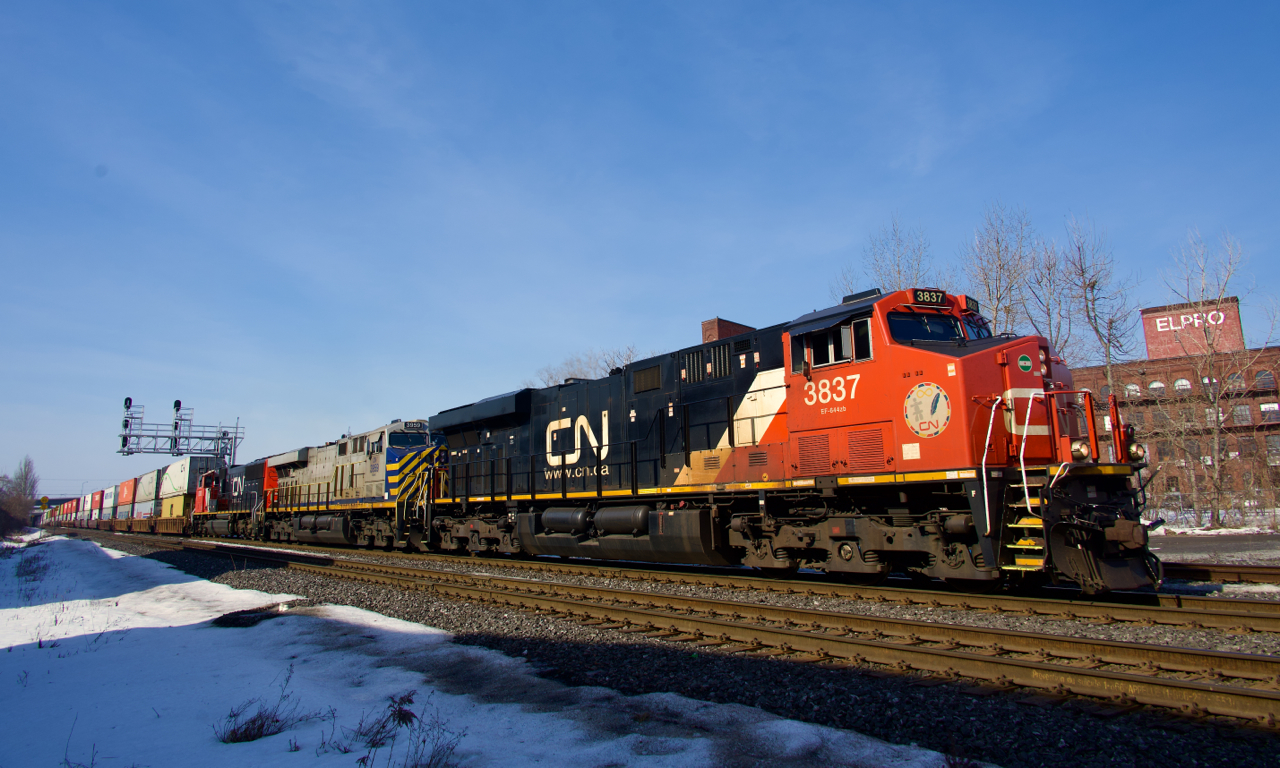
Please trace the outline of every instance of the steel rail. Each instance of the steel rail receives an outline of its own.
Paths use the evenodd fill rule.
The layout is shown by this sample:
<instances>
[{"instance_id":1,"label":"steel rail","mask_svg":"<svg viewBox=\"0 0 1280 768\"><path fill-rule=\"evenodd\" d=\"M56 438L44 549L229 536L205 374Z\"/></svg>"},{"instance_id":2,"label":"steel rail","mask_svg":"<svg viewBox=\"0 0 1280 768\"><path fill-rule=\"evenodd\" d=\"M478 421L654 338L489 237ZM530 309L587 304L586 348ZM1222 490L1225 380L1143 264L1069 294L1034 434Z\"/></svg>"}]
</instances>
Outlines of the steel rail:
<instances>
[{"instance_id":1,"label":"steel rail","mask_svg":"<svg viewBox=\"0 0 1280 768\"><path fill-rule=\"evenodd\" d=\"M1212 714L1246 719L1274 727L1280 719L1280 660L1275 657L1141 645L864 616L814 610L613 589L330 559L237 549L239 556L326 576L394 586L485 603L545 611L606 627L645 632L649 636L695 643L809 661L870 663L955 678L964 677L1067 694L1106 698L1122 704L1158 705L1195 715ZM225 554L225 545L207 544L183 548ZM1202 678L1160 677L1161 673L1193 673ZM1126 666L1121 672L1101 667ZM330 560L324 565L304 560Z\"/></svg>"},{"instance_id":2,"label":"steel rail","mask_svg":"<svg viewBox=\"0 0 1280 768\"><path fill-rule=\"evenodd\" d=\"M1184 563L1164 563L1164 574L1167 579L1214 582L1280 584L1280 566Z\"/></svg>"},{"instance_id":3,"label":"steel rail","mask_svg":"<svg viewBox=\"0 0 1280 768\"><path fill-rule=\"evenodd\" d=\"M1104 624L1120 622L1191 629L1215 629L1233 632L1280 632L1280 601L1196 596L1158 593L1127 593L1114 601L975 594L911 588L851 585L819 580L775 578L732 574L728 568L705 574L702 569L637 568L595 564L563 563L500 558L482 559L452 555L377 552L377 556L391 556L410 560L474 564L489 563L502 567L589 577L845 599L944 610L972 610L1057 620L1075 620ZM220 543L224 546L257 551L276 550L316 557L318 552L328 552L340 557L354 554L350 549L256 542L204 538L179 540L143 534L97 531L106 535L143 538L156 542Z\"/></svg>"},{"instance_id":4,"label":"steel rail","mask_svg":"<svg viewBox=\"0 0 1280 768\"><path fill-rule=\"evenodd\" d=\"M1280 681L1280 657L1154 646L934 622L888 618L813 609L655 593L641 593L625 590L542 581L344 561L335 566L347 571L454 584L527 594L555 594L573 599L652 608L657 607L820 630L865 633L897 637L913 644L927 642L978 648L988 652L1019 653L1104 664L1159 666L1162 671L1195 673L1263 681Z\"/></svg>"}]
</instances>

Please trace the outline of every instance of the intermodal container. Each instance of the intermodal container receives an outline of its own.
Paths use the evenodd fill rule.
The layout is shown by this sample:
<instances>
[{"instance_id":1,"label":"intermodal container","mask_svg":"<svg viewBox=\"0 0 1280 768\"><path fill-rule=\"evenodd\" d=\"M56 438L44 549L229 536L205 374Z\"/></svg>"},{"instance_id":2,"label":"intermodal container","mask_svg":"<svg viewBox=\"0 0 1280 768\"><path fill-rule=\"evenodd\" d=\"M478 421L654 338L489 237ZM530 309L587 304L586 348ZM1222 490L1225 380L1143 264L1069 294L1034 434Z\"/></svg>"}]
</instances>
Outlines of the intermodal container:
<instances>
[{"instance_id":1,"label":"intermodal container","mask_svg":"<svg viewBox=\"0 0 1280 768\"><path fill-rule=\"evenodd\" d=\"M162 468L145 474L139 478L138 485L135 495L135 502L153 501L158 498L160 479L164 471Z\"/></svg>"},{"instance_id":2,"label":"intermodal container","mask_svg":"<svg viewBox=\"0 0 1280 768\"><path fill-rule=\"evenodd\" d=\"M201 475L215 468L215 457L187 457L166 467L161 478L159 497L163 499L195 493L198 481Z\"/></svg>"},{"instance_id":3,"label":"intermodal container","mask_svg":"<svg viewBox=\"0 0 1280 768\"><path fill-rule=\"evenodd\" d=\"M132 510L138 485L138 478L123 481L118 487L117 498L117 518L128 518L132 517Z\"/></svg>"}]
</instances>

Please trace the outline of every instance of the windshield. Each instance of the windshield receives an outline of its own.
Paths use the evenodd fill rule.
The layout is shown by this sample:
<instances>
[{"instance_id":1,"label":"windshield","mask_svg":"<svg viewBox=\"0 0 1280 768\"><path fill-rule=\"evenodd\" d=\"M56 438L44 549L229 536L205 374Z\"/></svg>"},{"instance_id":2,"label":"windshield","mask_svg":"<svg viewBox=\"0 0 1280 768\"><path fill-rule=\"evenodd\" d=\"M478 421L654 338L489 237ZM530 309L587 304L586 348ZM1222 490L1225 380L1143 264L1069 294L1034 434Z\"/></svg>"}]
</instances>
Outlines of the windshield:
<instances>
[{"instance_id":1,"label":"windshield","mask_svg":"<svg viewBox=\"0 0 1280 768\"><path fill-rule=\"evenodd\" d=\"M951 341L964 339L959 320L949 315L926 313L888 313L889 329L894 340L899 342L916 341Z\"/></svg>"},{"instance_id":2,"label":"windshield","mask_svg":"<svg viewBox=\"0 0 1280 768\"><path fill-rule=\"evenodd\" d=\"M964 323L970 339L979 339L988 338L992 335L987 320L981 316L971 315L965 318Z\"/></svg>"},{"instance_id":3,"label":"windshield","mask_svg":"<svg viewBox=\"0 0 1280 768\"><path fill-rule=\"evenodd\" d=\"M390 446L395 447L409 447L426 445L428 436L426 433L410 433L396 432L389 435Z\"/></svg>"}]
</instances>

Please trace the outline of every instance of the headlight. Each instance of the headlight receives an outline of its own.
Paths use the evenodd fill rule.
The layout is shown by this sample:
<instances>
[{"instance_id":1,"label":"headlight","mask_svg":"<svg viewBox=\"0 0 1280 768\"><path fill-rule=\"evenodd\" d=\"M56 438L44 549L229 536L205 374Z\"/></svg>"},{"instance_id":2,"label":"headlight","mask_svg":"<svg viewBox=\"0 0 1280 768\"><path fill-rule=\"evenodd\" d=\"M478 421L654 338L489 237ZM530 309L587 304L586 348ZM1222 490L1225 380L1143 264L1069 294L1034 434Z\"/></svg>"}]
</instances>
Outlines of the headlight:
<instances>
[{"instance_id":1,"label":"headlight","mask_svg":"<svg viewBox=\"0 0 1280 768\"><path fill-rule=\"evenodd\" d=\"M1146 453L1145 448L1141 445L1133 442L1129 447L1128 452L1129 456L1132 461L1140 461L1144 459Z\"/></svg>"},{"instance_id":2,"label":"headlight","mask_svg":"<svg viewBox=\"0 0 1280 768\"><path fill-rule=\"evenodd\" d=\"M1071 447L1071 452L1073 457L1080 460L1086 460L1092 457L1089 444L1086 440L1079 439L1072 442Z\"/></svg>"}]
</instances>

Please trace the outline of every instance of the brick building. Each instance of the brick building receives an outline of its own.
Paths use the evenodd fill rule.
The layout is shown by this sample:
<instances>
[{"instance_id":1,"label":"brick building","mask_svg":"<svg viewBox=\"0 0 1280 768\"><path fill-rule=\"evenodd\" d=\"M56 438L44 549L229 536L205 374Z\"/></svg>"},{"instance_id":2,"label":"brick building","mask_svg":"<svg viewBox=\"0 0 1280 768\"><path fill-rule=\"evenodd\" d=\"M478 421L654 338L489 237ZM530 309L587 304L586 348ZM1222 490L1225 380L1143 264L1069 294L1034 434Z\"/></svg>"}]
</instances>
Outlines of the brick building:
<instances>
[{"instance_id":1,"label":"brick building","mask_svg":"<svg viewBox=\"0 0 1280 768\"><path fill-rule=\"evenodd\" d=\"M1280 347L1246 348L1235 297L1208 306L1183 304L1141 310L1148 358L1112 365L1122 421L1134 427L1139 441L1145 447L1151 470L1160 470L1148 490L1151 507L1168 510L1201 510L1215 490L1220 494L1220 506L1234 511L1280 507L1280 404L1276 376L1280 369ZM1111 392L1103 365L1073 369L1074 385L1098 393L1098 427L1107 423L1106 398ZM1109 437L1104 440L1103 457L1112 455Z\"/></svg>"}]
</instances>

